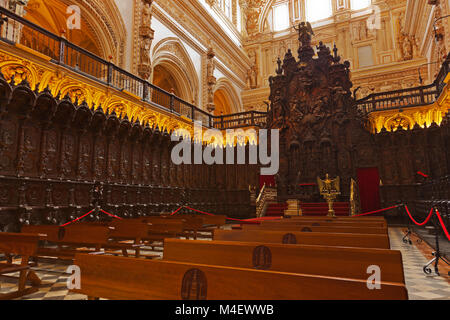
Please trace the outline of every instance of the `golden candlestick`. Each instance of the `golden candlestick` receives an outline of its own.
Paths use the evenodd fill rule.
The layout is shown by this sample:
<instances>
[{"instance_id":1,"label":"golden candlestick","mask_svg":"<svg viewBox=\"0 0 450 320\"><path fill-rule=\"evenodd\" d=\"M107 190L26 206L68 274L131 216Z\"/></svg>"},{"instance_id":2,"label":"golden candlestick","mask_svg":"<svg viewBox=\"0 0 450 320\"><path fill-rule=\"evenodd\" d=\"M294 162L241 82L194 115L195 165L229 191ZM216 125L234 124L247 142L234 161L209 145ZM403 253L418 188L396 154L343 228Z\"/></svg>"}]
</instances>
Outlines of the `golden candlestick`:
<instances>
[{"instance_id":1,"label":"golden candlestick","mask_svg":"<svg viewBox=\"0 0 450 320\"><path fill-rule=\"evenodd\" d=\"M326 174L325 180L320 179L320 177L317 178L320 193L327 202L329 207L328 214L329 217L335 217L334 204L338 195L340 195L340 178L338 177L334 179L330 179L328 174Z\"/></svg>"}]
</instances>

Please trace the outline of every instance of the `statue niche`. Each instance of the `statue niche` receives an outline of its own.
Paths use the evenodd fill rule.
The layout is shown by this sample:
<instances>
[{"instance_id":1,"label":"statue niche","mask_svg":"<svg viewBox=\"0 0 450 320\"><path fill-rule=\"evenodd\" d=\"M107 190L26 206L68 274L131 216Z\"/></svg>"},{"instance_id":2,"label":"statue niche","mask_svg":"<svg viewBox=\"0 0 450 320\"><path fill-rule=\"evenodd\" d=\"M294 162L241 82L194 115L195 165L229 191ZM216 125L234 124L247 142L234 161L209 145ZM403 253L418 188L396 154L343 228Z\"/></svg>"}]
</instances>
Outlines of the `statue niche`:
<instances>
[{"instance_id":1,"label":"statue niche","mask_svg":"<svg viewBox=\"0 0 450 320\"><path fill-rule=\"evenodd\" d=\"M269 79L271 91L270 97L271 107L268 118L268 129L280 129L280 169L277 176L278 186L278 194L281 199L289 199L294 197L307 201L318 201L319 197L317 187L311 188L309 192L303 191L301 186L314 184L318 176L323 176L327 173L341 177L342 197L347 197L350 190L350 179L356 175L355 160L357 146L360 141L358 137L363 136L364 144L373 145L372 139L365 130L364 125L365 121L357 110L355 102L351 94L352 83L350 79L350 63L346 61L342 63L335 45L332 51L321 42L317 47L317 58L311 45L311 38L314 34L310 24L302 22L297 29L299 36L298 61L288 49L283 61L279 58L275 76Z\"/></svg>"}]
</instances>

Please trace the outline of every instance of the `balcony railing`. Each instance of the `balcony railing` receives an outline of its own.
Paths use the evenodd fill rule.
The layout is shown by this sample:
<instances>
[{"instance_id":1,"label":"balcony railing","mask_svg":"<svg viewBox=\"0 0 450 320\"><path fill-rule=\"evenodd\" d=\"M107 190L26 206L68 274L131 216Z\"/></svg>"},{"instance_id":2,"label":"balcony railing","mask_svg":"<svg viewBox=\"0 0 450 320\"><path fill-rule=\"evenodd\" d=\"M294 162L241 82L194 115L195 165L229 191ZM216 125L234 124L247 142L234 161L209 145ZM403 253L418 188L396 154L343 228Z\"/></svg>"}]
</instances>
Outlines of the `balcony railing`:
<instances>
[{"instance_id":1,"label":"balcony railing","mask_svg":"<svg viewBox=\"0 0 450 320\"><path fill-rule=\"evenodd\" d=\"M51 62L62 66L120 91L125 91L162 110L169 111L175 115L184 116L194 121L201 121L204 126L221 130L249 127L264 127L267 122L267 112L252 111L220 116L214 116L186 101L130 73L61 37L54 34L0 6L0 40L12 44L19 44L49 57ZM365 113L431 104L435 102L441 93L445 85L444 80L450 70L450 54L443 64L439 74L434 83L430 85L407 89L372 94L356 102L358 107Z\"/></svg>"},{"instance_id":2,"label":"balcony railing","mask_svg":"<svg viewBox=\"0 0 450 320\"><path fill-rule=\"evenodd\" d=\"M253 111L247 111L249 112L235 113L237 114L224 115L219 117L215 117L214 122L214 128L223 130L226 129L232 129L248 127L264 127L267 122L267 112Z\"/></svg>"},{"instance_id":3,"label":"balcony railing","mask_svg":"<svg viewBox=\"0 0 450 320\"><path fill-rule=\"evenodd\" d=\"M367 114L372 112L381 111L419 106L430 105L436 102L445 86L444 81L450 69L450 53L444 62L436 79L433 83L429 85L405 89L371 94L364 98L357 101L357 105L360 110Z\"/></svg>"},{"instance_id":4,"label":"balcony railing","mask_svg":"<svg viewBox=\"0 0 450 320\"><path fill-rule=\"evenodd\" d=\"M206 127L213 127L214 120L221 117L215 117L195 106L137 76L130 73L84 49L70 42L63 37L58 36L27 20L0 6L0 40L14 45L19 44L49 57L51 62L60 65L110 87L130 93L153 105L158 108L168 111L180 116L184 116L192 120L199 121Z\"/></svg>"}]
</instances>

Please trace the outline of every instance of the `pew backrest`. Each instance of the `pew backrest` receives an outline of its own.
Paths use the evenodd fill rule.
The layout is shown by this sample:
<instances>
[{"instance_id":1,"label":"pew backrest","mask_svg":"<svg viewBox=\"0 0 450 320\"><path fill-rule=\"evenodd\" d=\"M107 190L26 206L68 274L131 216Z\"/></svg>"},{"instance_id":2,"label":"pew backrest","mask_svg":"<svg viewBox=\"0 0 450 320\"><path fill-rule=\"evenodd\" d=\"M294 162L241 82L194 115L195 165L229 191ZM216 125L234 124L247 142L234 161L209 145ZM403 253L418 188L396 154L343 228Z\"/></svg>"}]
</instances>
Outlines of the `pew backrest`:
<instances>
[{"instance_id":1,"label":"pew backrest","mask_svg":"<svg viewBox=\"0 0 450 320\"><path fill-rule=\"evenodd\" d=\"M267 225L271 224L286 225L304 225L327 226L339 226L348 227L355 226L362 227L383 228L387 228L387 225L385 221L338 221L319 220L311 219L296 220L282 219L284 220L264 221L262 223Z\"/></svg>"},{"instance_id":2,"label":"pew backrest","mask_svg":"<svg viewBox=\"0 0 450 320\"><path fill-rule=\"evenodd\" d=\"M77 254L74 263L81 268L81 289L72 291L92 297L98 297L110 299L153 300L289 300L316 299L407 299L407 292L405 286L400 284L382 282L382 290L369 290L366 281L361 280L308 275L291 273L186 263L167 261L148 260L107 256Z\"/></svg>"},{"instance_id":3,"label":"pew backrest","mask_svg":"<svg viewBox=\"0 0 450 320\"><path fill-rule=\"evenodd\" d=\"M58 226L43 225L29 226L22 226L22 233L46 234L45 240L53 243L62 244L98 245L105 244L108 242L108 238L111 230L108 226L83 224L72 224L64 227Z\"/></svg>"},{"instance_id":4,"label":"pew backrest","mask_svg":"<svg viewBox=\"0 0 450 320\"><path fill-rule=\"evenodd\" d=\"M50 242L56 242L61 241L64 235L64 231L62 227L55 225L23 225L21 229L21 233L35 234L39 234L46 235L44 239Z\"/></svg>"},{"instance_id":5,"label":"pew backrest","mask_svg":"<svg viewBox=\"0 0 450 320\"><path fill-rule=\"evenodd\" d=\"M275 244L259 242L209 241L193 241L177 239L167 239L165 243L164 260L204 264L277 271L359 279L368 279L367 269L374 264L381 268L381 281L405 283L401 252L387 249L355 248L324 246Z\"/></svg>"},{"instance_id":6,"label":"pew backrest","mask_svg":"<svg viewBox=\"0 0 450 320\"><path fill-rule=\"evenodd\" d=\"M260 225L253 225L249 224L241 226L243 230L262 230L285 231L290 231L313 232L343 233L377 234L387 234L388 232L387 228L366 227L350 226L327 226L299 225L277 224L267 224L263 223Z\"/></svg>"},{"instance_id":7,"label":"pew backrest","mask_svg":"<svg viewBox=\"0 0 450 320\"><path fill-rule=\"evenodd\" d=\"M244 230L219 230L214 230L213 240L251 242L261 242L285 244L295 244L318 245L333 246L354 247L390 249L390 244L388 235L370 234L333 233L302 232L286 231Z\"/></svg>"},{"instance_id":8,"label":"pew backrest","mask_svg":"<svg viewBox=\"0 0 450 320\"><path fill-rule=\"evenodd\" d=\"M37 234L15 233L4 233L0 232L0 253L11 254L25 256L32 256L36 253L38 246L38 241L40 240L40 236Z\"/></svg>"}]
</instances>

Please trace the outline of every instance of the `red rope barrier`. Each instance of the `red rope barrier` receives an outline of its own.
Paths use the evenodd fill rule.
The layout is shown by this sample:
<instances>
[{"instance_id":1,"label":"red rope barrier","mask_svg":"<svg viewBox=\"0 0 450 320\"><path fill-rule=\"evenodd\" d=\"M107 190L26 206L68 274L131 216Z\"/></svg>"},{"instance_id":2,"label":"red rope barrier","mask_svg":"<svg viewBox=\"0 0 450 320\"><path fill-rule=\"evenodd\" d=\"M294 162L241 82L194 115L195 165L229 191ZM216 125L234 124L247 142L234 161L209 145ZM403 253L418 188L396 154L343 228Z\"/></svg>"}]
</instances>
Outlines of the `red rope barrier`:
<instances>
[{"instance_id":1,"label":"red rope barrier","mask_svg":"<svg viewBox=\"0 0 450 320\"><path fill-rule=\"evenodd\" d=\"M123 220L123 218L117 216L109 213L103 210L99 210L102 212L110 216L118 219Z\"/></svg>"},{"instance_id":2,"label":"red rope barrier","mask_svg":"<svg viewBox=\"0 0 450 320\"><path fill-rule=\"evenodd\" d=\"M205 212L195 209L186 206L185 208L196 212L211 216L214 216L214 214L209 213Z\"/></svg>"},{"instance_id":3,"label":"red rope barrier","mask_svg":"<svg viewBox=\"0 0 450 320\"><path fill-rule=\"evenodd\" d=\"M90 211L84 215L74 220L63 225L60 226L63 227L64 227L77 221L78 221L87 216L95 210L96 209L94 209Z\"/></svg>"},{"instance_id":4,"label":"red rope barrier","mask_svg":"<svg viewBox=\"0 0 450 320\"><path fill-rule=\"evenodd\" d=\"M216 216L213 214L205 212L195 209L186 206L185 208L199 213L211 216ZM244 222L253 223L257 224L258 222L249 221L247 220L243 220L231 218L226 217L227 220L234 221Z\"/></svg>"},{"instance_id":5,"label":"red rope barrier","mask_svg":"<svg viewBox=\"0 0 450 320\"><path fill-rule=\"evenodd\" d=\"M424 222L420 223L417 222L412 216L407 205L405 205L405 208L407 213L412 221L418 226L423 226L427 224L431 218L433 214L434 208L431 209L429 214L425 220Z\"/></svg>"},{"instance_id":6,"label":"red rope barrier","mask_svg":"<svg viewBox=\"0 0 450 320\"><path fill-rule=\"evenodd\" d=\"M450 235L447 229L446 228L441 216L437 208L436 209L436 214L443 230L445 234L446 235L448 240L450 241Z\"/></svg>"},{"instance_id":7,"label":"red rope barrier","mask_svg":"<svg viewBox=\"0 0 450 320\"><path fill-rule=\"evenodd\" d=\"M178 208L177 210L170 214L170 216L172 216L179 212L183 207Z\"/></svg>"},{"instance_id":8,"label":"red rope barrier","mask_svg":"<svg viewBox=\"0 0 450 320\"><path fill-rule=\"evenodd\" d=\"M354 217L370 215L383 212L391 210L399 207L403 205L397 205L395 206L394 206L387 208L374 211L361 214L357 215L352 216Z\"/></svg>"}]
</instances>

